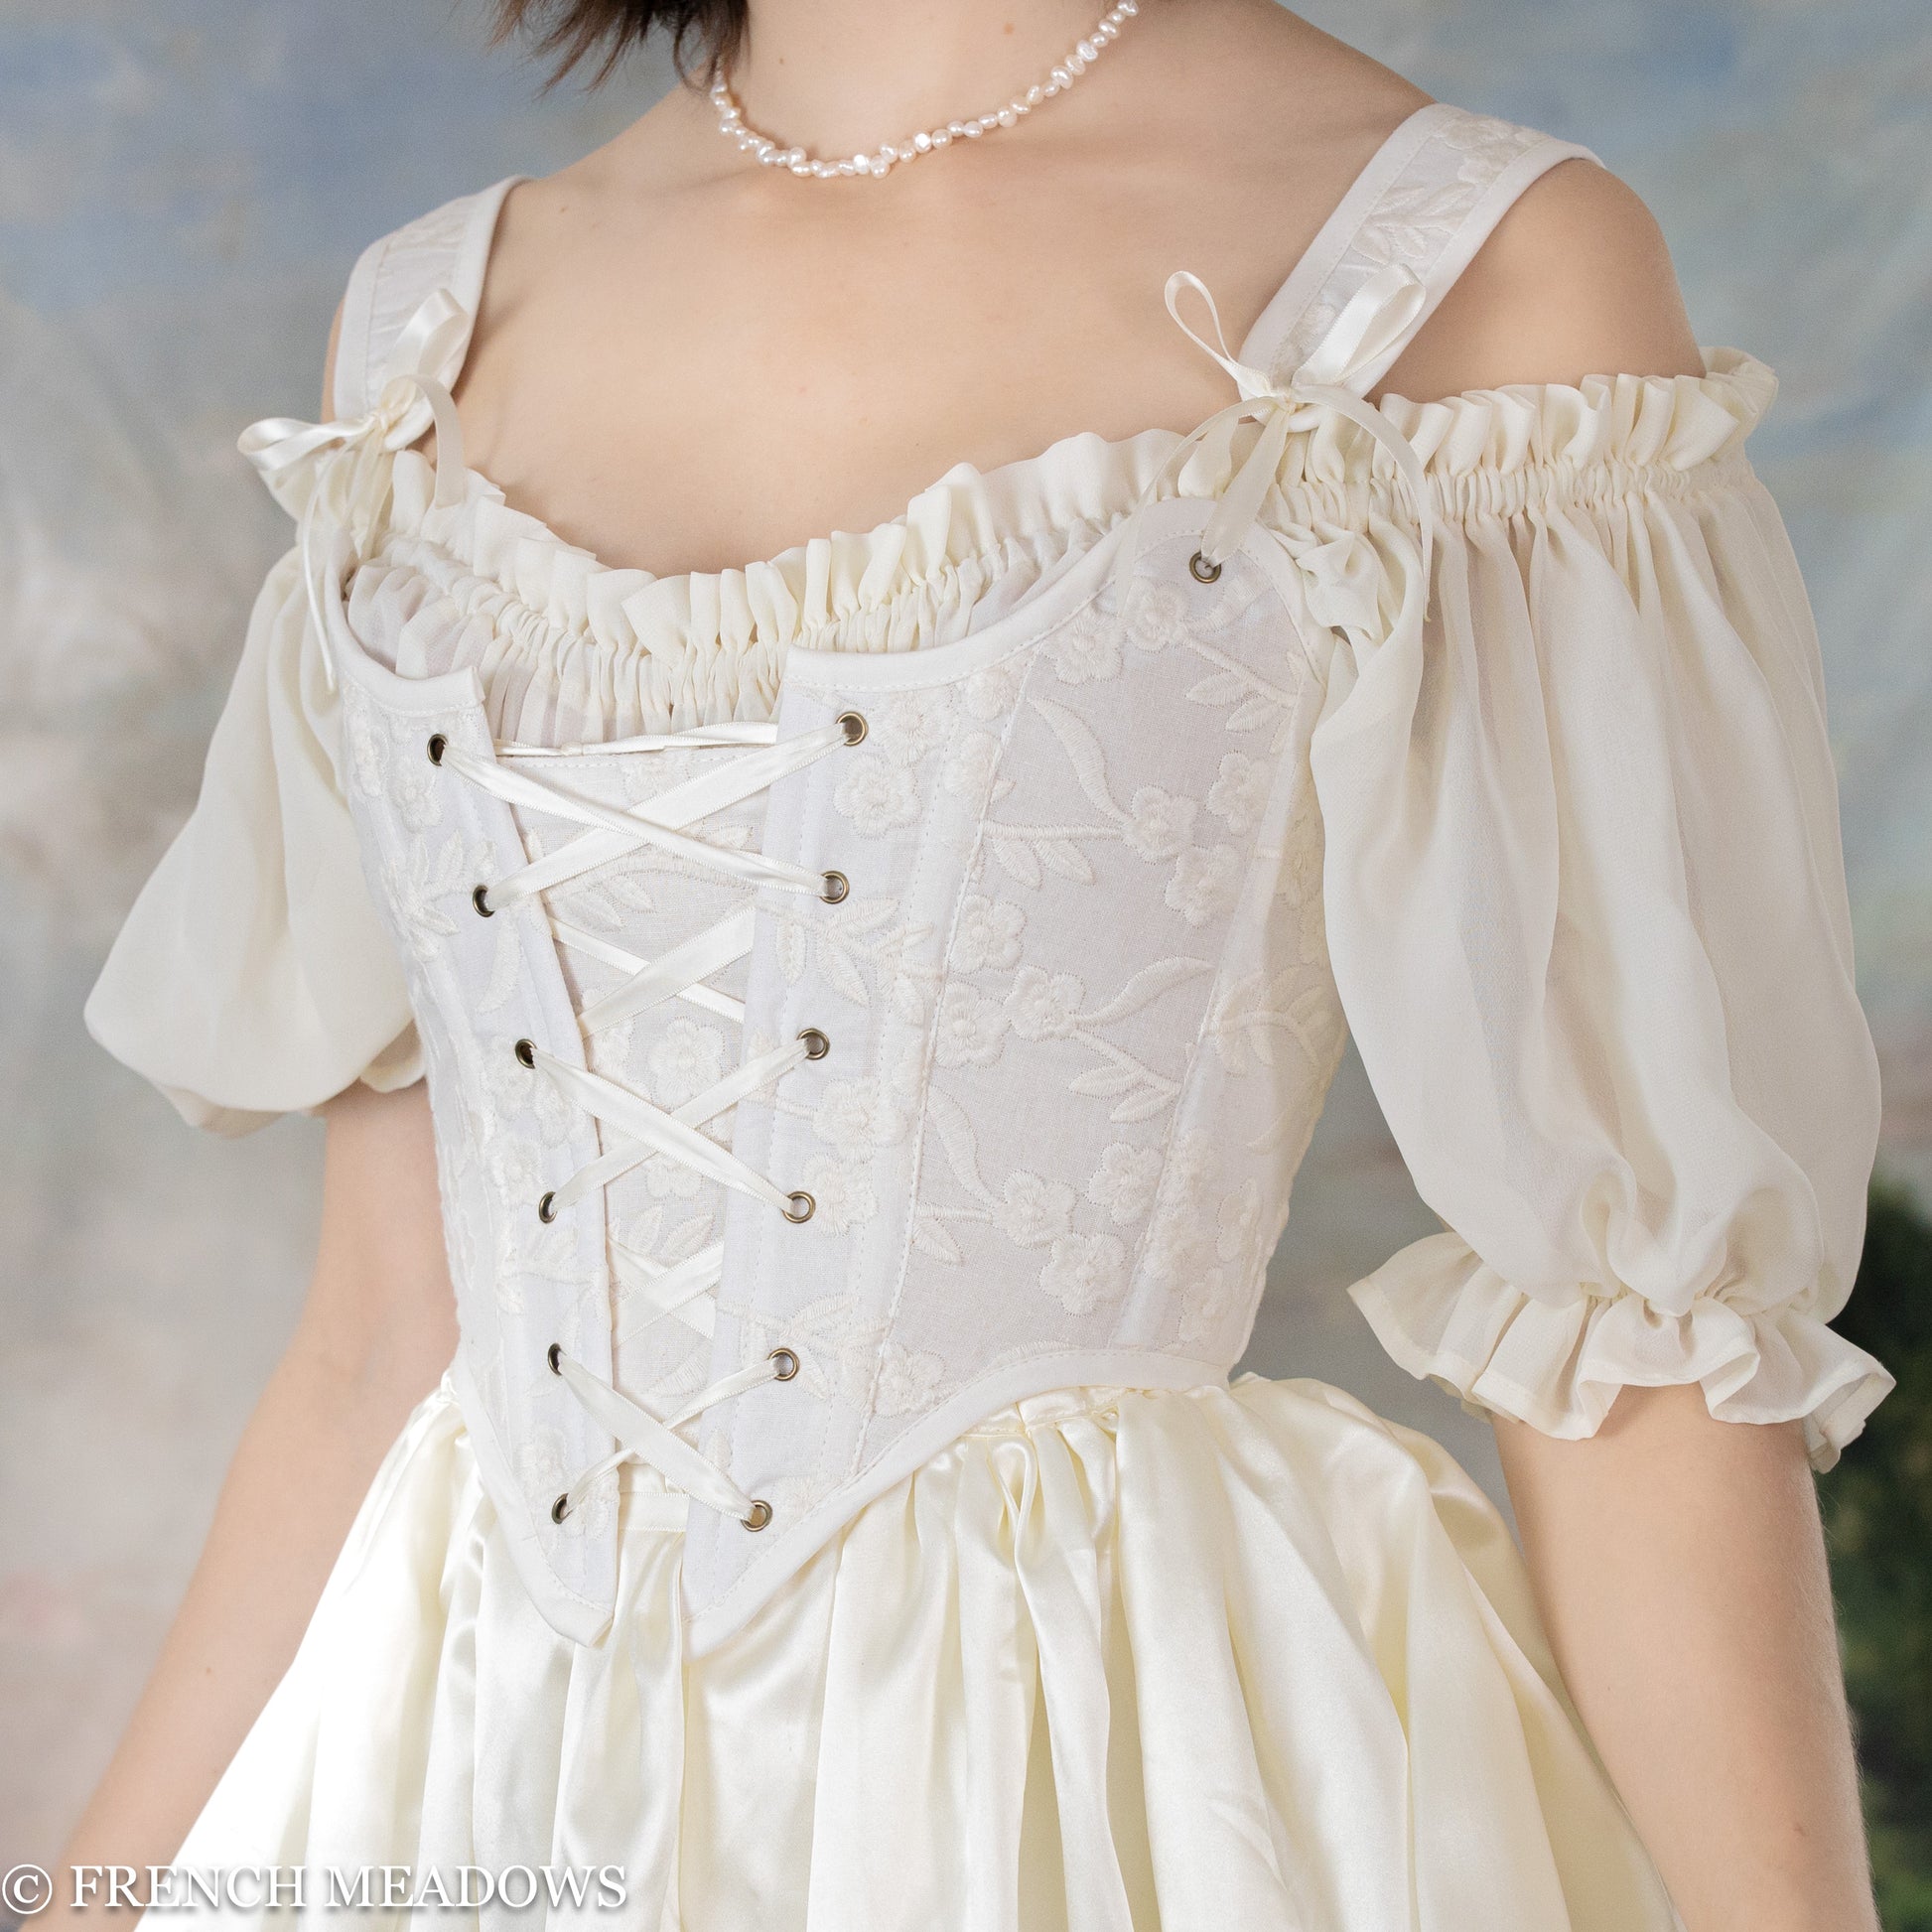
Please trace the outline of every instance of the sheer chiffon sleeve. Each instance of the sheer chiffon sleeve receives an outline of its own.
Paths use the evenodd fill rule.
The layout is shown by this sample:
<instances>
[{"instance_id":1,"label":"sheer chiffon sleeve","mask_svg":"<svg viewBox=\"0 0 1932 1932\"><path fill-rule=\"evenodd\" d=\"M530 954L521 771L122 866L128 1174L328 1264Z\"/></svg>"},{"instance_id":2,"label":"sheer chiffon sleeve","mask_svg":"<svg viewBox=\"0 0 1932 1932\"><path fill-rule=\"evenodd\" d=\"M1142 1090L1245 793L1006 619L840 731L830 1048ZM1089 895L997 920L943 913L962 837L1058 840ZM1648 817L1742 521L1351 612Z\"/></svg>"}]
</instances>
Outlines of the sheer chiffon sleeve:
<instances>
[{"instance_id":1,"label":"sheer chiffon sleeve","mask_svg":"<svg viewBox=\"0 0 1932 1932\"><path fill-rule=\"evenodd\" d=\"M286 1112L315 1107L360 1079L381 1090L405 1085L421 1071L402 971L365 884L342 779L340 708L326 675L295 550L269 572L252 609L239 667L211 742L197 806L133 906L84 1008L88 1030L110 1052L158 1086L189 1122L225 1134L245 1133Z\"/></svg>"},{"instance_id":2,"label":"sheer chiffon sleeve","mask_svg":"<svg viewBox=\"0 0 1932 1932\"><path fill-rule=\"evenodd\" d=\"M1856 1274L1879 1115L1876 1062L1854 983L1850 919L1817 639L1783 522L1741 449L1774 386L1762 364L1719 350L1705 379L1616 377L1575 388L1502 389L1432 406L1386 405L1423 452L1441 515L1430 618L1409 643L1340 635L1311 755L1326 838L1324 902L1337 987L1366 1067L1421 1193L1448 1230L1405 1249L1350 1291L1393 1359L1483 1409L1571 1438L1593 1435L1622 1385L1700 1384L1713 1416L1741 1423L1802 1419L1814 1466L1828 1468L1892 1383L1882 1366L1829 1329Z\"/></svg>"}]
</instances>

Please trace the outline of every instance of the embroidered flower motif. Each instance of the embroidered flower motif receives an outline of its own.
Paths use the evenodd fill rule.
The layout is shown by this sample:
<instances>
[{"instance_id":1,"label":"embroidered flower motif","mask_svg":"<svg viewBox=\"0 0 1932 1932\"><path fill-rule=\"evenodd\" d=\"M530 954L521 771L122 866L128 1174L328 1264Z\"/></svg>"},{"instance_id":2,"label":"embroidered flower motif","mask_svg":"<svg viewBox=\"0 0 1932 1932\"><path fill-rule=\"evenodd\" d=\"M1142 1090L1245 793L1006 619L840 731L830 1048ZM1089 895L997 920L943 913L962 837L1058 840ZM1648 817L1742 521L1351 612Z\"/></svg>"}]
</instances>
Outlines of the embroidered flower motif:
<instances>
[{"instance_id":1,"label":"embroidered flower motif","mask_svg":"<svg viewBox=\"0 0 1932 1932\"><path fill-rule=\"evenodd\" d=\"M676 1109L723 1078L725 1042L722 1031L683 1017L670 1022L649 1049L646 1061L653 1097L665 1109Z\"/></svg>"},{"instance_id":2,"label":"embroidered flower motif","mask_svg":"<svg viewBox=\"0 0 1932 1932\"><path fill-rule=\"evenodd\" d=\"M1150 784L1137 789L1131 798L1128 815L1121 833L1130 849L1149 862L1162 862L1176 857L1188 846L1196 811L1195 801Z\"/></svg>"},{"instance_id":3,"label":"embroidered flower motif","mask_svg":"<svg viewBox=\"0 0 1932 1932\"><path fill-rule=\"evenodd\" d=\"M1035 966L1021 967L1006 1002L1013 1033L1020 1038L1031 1040L1067 1037L1075 1031L1086 992L1078 977L1070 974L1048 974Z\"/></svg>"},{"instance_id":4,"label":"embroidered flower motif","mask_svg":"<svg viewBox=\"0 0 1932 1932\"><path fill-rule=\"evenodd\" d=\"M1198 927L1229 913L1237 900L1240 883L1240 861L1236 847L1219 843L1211 848L1191 847L1179 855L1165 894L1166 904L1180 913L1188 925Z\"/></svg>"},{"instance_id":5,"label":"embroidered flower motif","mask_svg":"<svg viewBox=\"0 0 1932 1932\"><path fill-rule=\"evenodd\" d=\"M1508 164L1538 142L1539 133L1492 116L1460 115L1437 129L1437 138L1465 157L1458 170L1458 181L1472 187L1484 187Z\"/></svg>"},{"instance_id":6,"label":"embroidered flower motif","mask_svg":"<svg viewBox=\"0 0 1932 1932\"><path fill-rule=\"evenodd\" d=\"M975 719L986 722L1001 718L1011 712L1018 699L1025 672L1025 666L1021 653L1016 652L973 673L966 679L962 693L965 707Z\"/></svg>"},{"instance_id":7,"label":"embroidered flower motif","mask_svg":"<svg viewBox=\"0 0 1932 1932\"><path fill-rule=\"evenodd\" d=\"M1072 1232L1056 1238L1039 1278L1040 1287L1070 1313L1083 1314L1123 1294L1127 1284L1127 1251L1121 1239L1109 1233L1092 1234Z\"/></svg>"},{"instance_id":8,"label":"embroidered flower motif","mask_svg":"<svg viewBox=\"0 0 1932 1932\"><path fill-rule=\"evenodd\" d=\"M1239 839L1256 828L1266 804L1272 775L1268 764L1238 752L1227 752L1220 760L1217 778L1207 794L1207 809L1226 823L1231 834Z\"/></svg>"},{"instance_id":9,"label":"embroidered flower motif","mask_svg":"<svg viewBox=\"0 0 1932 1932\"><path fill-rule=\"evenodd\" d=\"M601 1029L585 1040L586 1058L593 1071L606 1072L611 1078L622 1080L626 1078L637 1016L632 1016L608 1028Z\"/></svg>"},{"instance_id":10,"label":"embroidered flower motif","mask_svg":"<svg viewBox=\"0 0 1932 1932\"><path fill-rule=\"evenodd\" d=\"M1257 1182L1251 1175L1236 1189L1222 1198L1217 1217L1217 1255L1222 1261L1233 1262L1246 1258L1259 1225L1260 1215L1260 1194Z\"/></svg>"},{"instance_id":11,"label":"embroidered flower motif","mask_svg":"<svg viewBox=\"0 0 1932 1932\"><path fill-rule=\"evenodd\" d=\"M1123 630L1131 643L1138 649L1152 654L1185 638L1189 621L1185 596L1176 586L1147 578L1137 580L1126 601L1122 616Z\"/></svg>"},{"instance_id":12,"label":"embroidered flower motif","mask_svg":"<svg viewBox=\"0 0 1932 1932\"><path fill-rule=\"evenodd\" d=\"M956 980L946 986L939 1003L935 1031L934 1053L939 1066L990 1065L1000 1053L1009 1019L1001 1003L982 994L970 985Z\"/></svg>"},{"instance_id":13,"label":"embroidered flower motif","mask_svg":"<svg viewBox=\"0 0 1932 1932\"><path fill-rule=\"evenodd\" d=\"M1073 684L1111 679L1121 672L1123 657L1120 631L1116 622L1089 606L1052 635L1047 646L1056 674L1062 683Z\"/></svg>"},{"instance_id":14,"label":"embroidered flower motif","mask_svg":"<svg viewBox=\"0 0 1932 1932\"><path fill-rule=\"evenodd\" d=\"M1018 964L1021 954L1020 937L1026 921L1024 909L1011 901L995 900L978 894L963 897L954 948L954 962L960 973L971 974L990 969L1008 971Z\"/></svg>"},{"instance_id":15,"label":"embroidered flower motif","mask_svg":"<svg viewBox=\"0 0 1932 1932\"><path fill-rule=\"evenodd\" d=\"M442 800L434 782L438 773L425 758L419 760L391 759L386 788L398 820L411 833L420 833L439 824L442 818Z\"/></svg>"},{"instance_id":16,"label":"embroidered flower motif","mask_svg":"<svg viewBox=\"0 0 1932 1932\"><path fill-rule=\"evenodd\" d=\"M944 744L950 733L950 692L938 691L897 693L873 712L873 722L881 748L889 758L901 764L914 764Z\"/></svg>"},{"instance_id":17,"label":"embroidered flower motif","mask_svg":"<svg viewBox=\"0 0 1932 1932\"><path fill-rule=\"evenodd\" d=\"M574 1109L550 1080L525 1067L516 1059L507 1041L483 1055L483 1082L486 1114L500 1118L518 1115L529 1109L534 1113L543 1142L552 1147L567 1139L574 1121Z\"/></svg>"},{"instance_id":18,"label":"embroidered flower motif","mask_svg":"<svg viewBox=\"0 0 1932 1932\"><path fill-rule=\"evenodd\" d=\"M865 752L852 759L846 767L834 791L834 803L862 835L878 836L911 823L918 814L918 790L912 770L882 756Z\"/></svg>"},{"instance_id":19,"label":"embroidered flower motif","mask_svg":"<svg viewBox=\"0 0 1932 1932\"><path fill-rule=\"evenodd\" d=\"M1178 1338L1185 1345L1197 1345L1218 1330L1232 1312L1234 1301L1233 1284L1226 1269L1214 1268L1192 1274L1181 1288Z\"/></svg>"},{"instance_id":20,"label":"embroidered flower motif","mask_svg":"<svg viewBox=\"0 0 1932 1932\"><path fill-rule=\"evenodd\" d=\"M532 1208L543 1191L543 1169L541 1153L537 1145L519 1136L505 1134L496 1138L488 1150L487 1170L494 1194L514 1215L527 1204Z\"/></svg>"},{"instance_id":21,"label":"embroidered flower motif","mask_svg":"<svg viewBox=\"0 0 1932 1932\"><path fill-rule=\"evenodd\" d=\"M1017 1245L1030 1248L1043 1246L1069 1231L1075 1196L1070 1186L1023 1171L1008 1177L1001 1196L992 1206L994 1224Z\"/></svg>"},{"instance_id":22,"label":"embroidered flower motif","mask_svg":"<svg viewBox=\"0 0 1932 1932\"><path fill-rule=\"evenodd\" d=\"M998 759L999 742L992 733L974 730L961 738L948 758L943 774L943 783L948 794L978 808L989 798Z\"/></svg>"},{"instance_id":23,"label":"embroidered flower motif","mask_svg":"<svg viewBox=\"0 0 1932 1932\"><path fill-rule=\"evenodd\" d=\"M1178 1135L1168 1158L1155 1212L1146 1240L1143 1259L1150 1280L1171 1292L1182 1290L1190 1280L1212 1266L1215 1259L1215 1234L1209 1225L1212 1155L1206 1137L1196 1129Z\"/></svg>"},{"instance_id":24,"label":"embroidered flower motif","mask_svg":"<svg viewBox=\"0 0 1932 1932\"><path fill-rule=\"evenodd\" d=\"M939 1385L945 1367L942 1358L930 1352L913 1350L890 1339L883 1344L874 1398L875 1411L885 1417L915 1413L925 1408Z\"/></svg>"},{"instance_id":25,"label":"embroidered flower motif","mask_svg":"<svg viewBox=\"0 0 1932 1932\"><path fill-rule=\"evenodd\" d=\"M843 1234L856 1225L869 1221L877 1214L877 1200L870 1176L853 1163L826 1155L817 1155L805 1164L803 1185L815 1198L813 1220L834 1234Z\"/></svg>"},{"instance_id":26,"label":"embroidered flower motif","mask_svg":"<svg viewBox=\"0 0 1932 1932\"><path fill-rule=\"evenodd\" d=\"M829 1083L813 1116L813 1132L847 1160L863 1159L878 1147L897 1145L903 1137L908 1124L904 1108L874 1081Z\"/></svg>"},{"instance_id":27,"label":"embroidered flower motif","mask_svg":"<svg viewBox=\"0 0 1932 1932\"><path fill-rule=\"evenodd\" d=\"M1109 1145L1103 1153L1100 1167L1088 1182L1085 1191L1087 1200L1107 1210L1116 1224L1127 1224L1145 1214L1152 1202L1162 1170L1162 1151L1157 1147L1137 1147L1118 1142Z\"/></svg>"}]
</instances>

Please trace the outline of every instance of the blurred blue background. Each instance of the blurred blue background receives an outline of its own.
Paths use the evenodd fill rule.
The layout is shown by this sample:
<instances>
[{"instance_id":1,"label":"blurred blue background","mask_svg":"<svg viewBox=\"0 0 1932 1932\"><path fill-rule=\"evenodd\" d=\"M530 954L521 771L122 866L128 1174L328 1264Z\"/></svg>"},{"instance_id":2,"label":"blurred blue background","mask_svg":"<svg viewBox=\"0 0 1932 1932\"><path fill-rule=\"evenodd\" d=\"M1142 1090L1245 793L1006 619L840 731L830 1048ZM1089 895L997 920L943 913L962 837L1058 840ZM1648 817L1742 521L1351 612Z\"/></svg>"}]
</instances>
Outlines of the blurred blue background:
<instances>
[{"instance_id":1,"label":"blurred blue background","mask_svg":"<svg viewBox=\"0 0 1932 1932\"><path fill-rule=\"evenodd\" d=\"M252 592L288 529L232 449L238 428L264 413L313 414L330 315L360 246L448 197L515 172L546 173L616 132L668 82L662 64L635 63L600 94L538 93L536 70L484 43L483 0L0 0L0 1864L51 1856L113 1741L189 1570L241 1423L292 1323L312 1244L319 1129L293 1120L239 1144L198 1137L82 1035L78 1006L117 918L189 803ZM1445 98L1585 141L1651 202L1672 243L1701 341L1746 346L1780 371L1783 394L1751 450L1790 522L1823 630L1863 994L1885 1064L1885 1170L1924 1191L1932 1180L1932 20L1922 0L1331 0L1304 11ZM1249 1364L1272 1374L1318 1374L1444 1439L1501 1499L1488 1430L1382 1360L1341 1288L1402 1242L1431 1229L1351 1060L1312 1152Z\"/></svg>"}]
</instances>

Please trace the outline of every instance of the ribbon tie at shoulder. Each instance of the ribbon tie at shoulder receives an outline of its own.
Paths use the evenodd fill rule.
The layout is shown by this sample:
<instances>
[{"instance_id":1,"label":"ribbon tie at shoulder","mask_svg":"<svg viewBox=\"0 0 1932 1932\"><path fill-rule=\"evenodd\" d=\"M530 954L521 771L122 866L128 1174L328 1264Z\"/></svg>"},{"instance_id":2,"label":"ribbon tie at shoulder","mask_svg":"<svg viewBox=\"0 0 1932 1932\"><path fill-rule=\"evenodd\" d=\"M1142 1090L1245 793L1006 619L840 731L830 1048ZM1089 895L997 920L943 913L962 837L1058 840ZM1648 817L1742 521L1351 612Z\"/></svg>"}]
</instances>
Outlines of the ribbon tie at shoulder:
<instances>
[{"instance_id":1,"label":"ribbon tie at shoulder","mask_svg":"<svg viewBox=\"0 0 1932 1932\"><path fill-rule=\"evenodd\" d=\"M318 423L279 417L262 419L244 428L236 444L279 502L297 518L303 575L318 638L326 636L320 598L319 529L330 524L347 532L357 557L369 540L382 492L381 458L411 446L433 423L436 435L434 503L447 508L460 500L466 473L461 425L451 391L469 343L474 318L447 288L438 288L421 303L397 337L386 359L373 405L360 415ZM334 671L325 649L324 672L333 690Z\"/></svg>"},{"instance_id":2,"label":"ribbon tie at shoulder","mask_svg":"<svg viewBox=\"0 0 1932 1932\"><path fill-rule=\"evenodd\" d=\"M308 496L298 480L310 460L323 451L371 447L394 453L417 439L433 420L437 433L438 502L445 502L444 474L450 474L452 489L462 471L461 432L449 386L460 367L473 323L470 314L447 289L438 289L423 301L398 336L387 358L374 404L359 416L317 423L278 417L262 419L243 429L236 445L282 502L300 490L298 509Z\"/></svg>"},{"instance_id":3,"label":"ribbon tie at shoulder","mask_svg":"<svg viewBox=\"0 0 1932 1932\"><path fill-rule=\"evenodd\" d=\"M1316 428L1328 413L1355 422L1389 454L1414 508L1420 534L1423 582L1427 583L1433 555L1433 505L1420 457L1408 439L1352 386L1404 337L1428 301L1425 285L1399 262L1380 268L1352 297L1318 345L1284 383L1267 371L1242 362L1229 351L1213 296L1199 277L1183 269L1169 277L1166 304L1177 327L1233 378L1239 398L1201 423L1176 445L1142 498L1150 501L1196 449L1223 429L1248 420L1260 425L1260 435L1218 499L1202 534L1200 553L1204 566L1219 566L1236 552L1257 517L1277 477L1290 434ZM1180 298L1191 289L1206 305L1212 328L1212 341L1192 329L1180 313Z\"/></svg>"}]
</instances>

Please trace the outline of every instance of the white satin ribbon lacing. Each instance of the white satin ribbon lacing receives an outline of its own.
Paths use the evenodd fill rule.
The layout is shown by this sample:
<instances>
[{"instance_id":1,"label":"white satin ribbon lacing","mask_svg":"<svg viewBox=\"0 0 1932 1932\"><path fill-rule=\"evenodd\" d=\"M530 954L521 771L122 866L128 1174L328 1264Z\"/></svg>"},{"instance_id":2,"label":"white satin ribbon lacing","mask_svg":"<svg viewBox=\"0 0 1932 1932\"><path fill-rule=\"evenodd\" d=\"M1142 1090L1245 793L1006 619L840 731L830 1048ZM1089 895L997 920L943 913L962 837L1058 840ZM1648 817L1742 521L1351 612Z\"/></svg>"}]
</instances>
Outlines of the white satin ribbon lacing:
<instances>
[{"instance_id":1,"label":"white satin ribbon lacing","mask_svg":"<svg viewBox=\"0 0 1932 1932\"><path fill-rule=\"evenodd\" d=\"M780 741L774 724L730 725L562 749L501 745L491 760L432 739L431 760L502 802L586 828L557 850L474 889L474 910L489 917L647 847L746 884L839 900L847 890L843 877L718 844L685 829L750 797L863 735L863 721L849 713L830 725ZM708 1123L826 1050L824 1036L807 1028L797 1039L753 1057L675 1109L664 1109L628 1087L522 1038L515 1056L606 1130L605 1150L530 1206L546 1223L657 1155L771 1205L795 1222L811 1217L810 1194L784 1190L702 1131ZM798 1371L796 1352L777 1348L764 1360L715 1380L667 1413L654 1413L554 1346L548 1362L618 1448L572 1480L552 1505L553 1520L562 1521L609 1470L627 1460L644 1461L676 1488L755 1529L770 1521L769 1506L747 1492L674 1431L715 1404ZM753 949L754 913L748 905L647 961L544 908L555 941L627 975L576 1016L584 1037L677 999L743 1025L744 1004L704 983ZM742 754L625 810L586 800L517 766L526 762L703 748L738 748ZM645 1323L672 1316L706 1337L713 1331L724 1248L717 1242L673 1266L663 1266L612 1237L607 1244L613 1271L643 1307Z\"/></svg>"},{"instance_id":2,"label":"white satin ribbon lacing","mask_svg":"<svg viewBox=\"0 0 1932 1932\"><path fill-rule=\"evenodd\" d=\"M335 527L348 532L354 560L363 556L385 499L380 459L412 444L433 424L436 434L434 503L445 508L460 500L465 470L461 427L451 389L470 340L473 317L446 287L424 299L398 336L387 358L374 406L360 416L318 423L289 418L265 418L244 428L236 444L279 501L297 519L302 575L318 639L328 635L323 616L324 560L319 531ZM334 666L327 649L320 653L329 690L337 688Z\"/></svg>"},{"instance_id":3,"label":"white satin ribbon lacing","mask_svg":"<svg viewBox=\"0 0 1932 1932\"><path fill-rule=\"evenodd\" d=\"M1426 599L1433 555L1435 514L1426 474L1414 445L1361 392L1427 307L1426 284L1399 262L1376 270L1348 302L1322 340L1284 384L1264 370L1241 362L1229 351L1214 299L1202 280L1187 270L1173 274L1166 285L1166 305L1178 328L1234 379L1240 396L1183 437L1149 483L1136 509L1156 499L1196 449L1246 420L1259 424L1260 432L1237 472L1219 494L1202 534L1195 564L1203 581L1211 581L1246 538L1276 481L1291 434L1317 429L1329 413L1358 424L1390 457L1413 507L1419 531L1422 596ZM1212 342L1192 329L1180 314L1180 297L1191 289L1206 303L1213 333ZM1122 547L1122 585L1140 548L1137 540Z\"/></svg>"}]
</instances>

